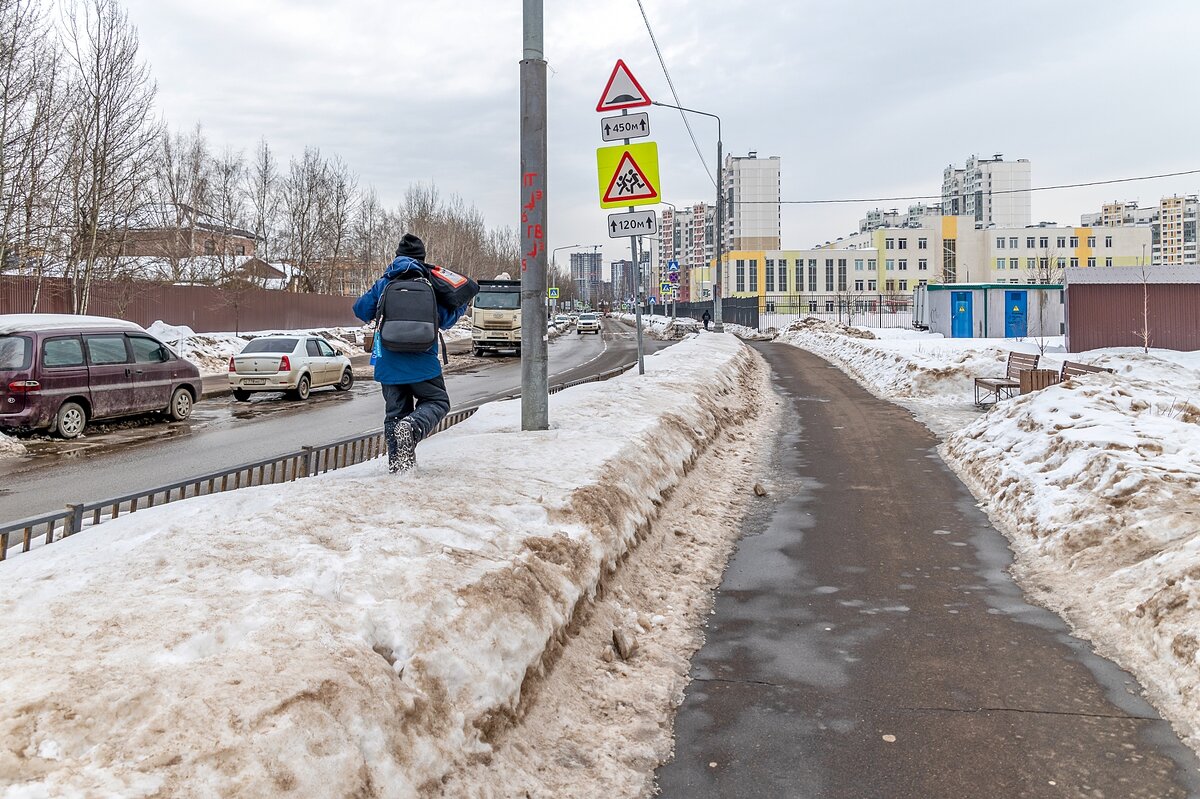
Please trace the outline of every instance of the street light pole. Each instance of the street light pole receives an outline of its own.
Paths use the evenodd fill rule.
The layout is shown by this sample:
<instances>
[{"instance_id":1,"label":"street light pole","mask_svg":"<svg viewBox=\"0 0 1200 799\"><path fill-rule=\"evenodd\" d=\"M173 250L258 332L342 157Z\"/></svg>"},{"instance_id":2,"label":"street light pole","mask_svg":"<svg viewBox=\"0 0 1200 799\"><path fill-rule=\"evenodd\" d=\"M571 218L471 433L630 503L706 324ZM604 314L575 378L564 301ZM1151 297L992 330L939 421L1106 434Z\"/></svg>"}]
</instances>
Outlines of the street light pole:
<instances>
[{"instance_id":1,"label":"street light pole","mask_svg":"<svg viewBox=\"0 0 1200 799\"><path fill-rule=\"evenodd\" d=\"M521 232L522 251L521 270L521 364L522 386L521 405L522 431L548 430L547 324L545 303L547 262L545 244L548 231L547 210L547 132L546 65L543 48L543 0L523 0L523 57L520 63L520 92Z\"/></svg>"},{"instance_id":2,"label":"street light pole","mask_svg":"<svg viewBox=\"0 0 1200 799\"><path fill-rule=\"evenodd\" d=\"M717 156L717 229L715 239L715 274L713 282L713 332L723 332L722 315L722 270L724 219L723 184L723 146L720 116L710 113L652 100L653 105L671 108L685 112L710 117L716 120L718 129Z\"/></svg>"}]
</instances>

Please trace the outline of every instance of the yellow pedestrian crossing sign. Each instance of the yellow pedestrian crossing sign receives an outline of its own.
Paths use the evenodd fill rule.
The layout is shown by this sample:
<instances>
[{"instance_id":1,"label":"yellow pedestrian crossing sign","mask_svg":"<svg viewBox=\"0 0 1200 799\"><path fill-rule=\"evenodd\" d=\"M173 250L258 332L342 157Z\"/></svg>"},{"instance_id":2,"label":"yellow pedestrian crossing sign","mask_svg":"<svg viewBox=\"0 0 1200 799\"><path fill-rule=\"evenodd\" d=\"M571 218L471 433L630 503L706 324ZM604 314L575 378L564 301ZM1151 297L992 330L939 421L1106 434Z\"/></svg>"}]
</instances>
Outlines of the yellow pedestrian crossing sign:
<instances>
[{"instance_id":1,"label":"yellow pedestrian crossing sign","mask_svg":"<svg viewBox=\"0 0 1200 799\"><path fill-rule=\"evenodd\" d=\"M600 202L601 208L608 208L658 204L661 196L657 142L597 148L597 161Z\"/></svg>"},{"instance_id":2,"label":"yellow pedestrian crossing sign","mask_svg":"<svg viewBox=\"0 0 1200 799\"><path fill-rule=\"evenodd\" d=\"M547 287L547 293L548 299L554 300L559 298L559 288L555 287Z\"/></svg>"}]
</instances>

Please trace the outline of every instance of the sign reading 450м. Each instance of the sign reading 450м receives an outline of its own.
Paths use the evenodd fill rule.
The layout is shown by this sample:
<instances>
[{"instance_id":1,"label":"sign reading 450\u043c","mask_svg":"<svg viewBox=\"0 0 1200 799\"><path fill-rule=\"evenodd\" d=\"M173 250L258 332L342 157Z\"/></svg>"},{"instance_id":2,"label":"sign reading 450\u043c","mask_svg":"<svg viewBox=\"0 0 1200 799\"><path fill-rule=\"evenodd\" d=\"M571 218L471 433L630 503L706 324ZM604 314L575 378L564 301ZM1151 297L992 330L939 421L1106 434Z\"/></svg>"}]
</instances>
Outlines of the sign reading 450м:
<instances>
[{"instance_id":1,"label":"sign reading 450\u043c","mask_svg":"<svg viewBox=\"0 0 1200 799\"><path fill-rule=\"evenodd\" d=\"M650 135L649 117L647 113L642 112L623 116L602 117L601 122L602 141L614 141L626 139L642 138Z\"/></svg>"}]
</instances>

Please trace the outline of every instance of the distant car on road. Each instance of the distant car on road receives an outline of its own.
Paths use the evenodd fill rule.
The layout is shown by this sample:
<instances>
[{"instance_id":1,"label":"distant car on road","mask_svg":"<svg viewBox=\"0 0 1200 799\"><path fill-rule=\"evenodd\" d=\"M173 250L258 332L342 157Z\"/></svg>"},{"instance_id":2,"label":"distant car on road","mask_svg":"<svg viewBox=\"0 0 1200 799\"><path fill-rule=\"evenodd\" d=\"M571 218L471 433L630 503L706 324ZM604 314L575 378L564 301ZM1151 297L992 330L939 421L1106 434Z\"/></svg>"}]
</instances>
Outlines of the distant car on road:
<instances>
[{"instance_id":1,"label":"distant car on road","mask_svg":"<svg viewBox=\"0 0 1200 799\"><path fill-rule=\"evenodd\" d=\"M554 324L559 327L564 328L569 327L571 323L571 320L569 316L564 314L559 314L554 317Z\"/></svg>"},{"instance_id":2,"label":"distant car on road","mask_svg":"<svg viewBox=\"0 0 1200 799\"><path fill-rule=\"evenodd\" d=\"M189 418L201 392L200 370L136 324L112 318L51 314L0 314L0 429L25 430L44 429L70 440L83 433L89 422L156 412L178 421Z\"/></svg>"},{"instance_id":3,"label":"distant car on road","mask_svg":"<svg viewBox=\"0 0 1200 799\"><path fill-rule=\"evenodd\" d=\"M228 372L234 398L239 401L248 401L252 392L286 392L292 399L306 400L313 388L331 386L338 391L348 391L354 384L352 365L347 357L336 352L327 341L319 337L302 335L271 335L252 339L240 353L230 358Z\"/></svg>"},{"instance_id":4,"label":"distant car on road","mask_svg":"<svg viewBox=\"0 0 1200 799\"><path fill-rule=\"evenodd\" d=\"M593 333L599 335L601 331L599 316L595 313L584 313L579 316L577 323L577 333L581 335L586 332Z\"/></svg>"}]
</instances>

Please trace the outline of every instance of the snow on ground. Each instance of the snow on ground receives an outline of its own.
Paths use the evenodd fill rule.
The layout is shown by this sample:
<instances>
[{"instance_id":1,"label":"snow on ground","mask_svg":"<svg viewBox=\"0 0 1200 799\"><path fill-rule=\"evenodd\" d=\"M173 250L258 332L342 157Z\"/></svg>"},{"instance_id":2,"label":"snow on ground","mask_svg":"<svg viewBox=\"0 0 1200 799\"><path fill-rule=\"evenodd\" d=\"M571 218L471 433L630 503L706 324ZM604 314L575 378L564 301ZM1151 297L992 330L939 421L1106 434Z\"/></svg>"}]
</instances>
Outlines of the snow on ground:
<instances>
[{"instance_id":1,"label":"snow on ground","mask_svg":"<svg viewBox=\"0 0 1200 799\"><path fill-rule=\"evenodd\" d=\"M17 456L25 454L25 447L20 443L12 438L0 433L0 458Z\"/></svg>"},{"instance_id":2,"label":"snow on ground","mask_svg":"<svg viewBox=\"0 0 1200 799\"><path fill-rule=\"evenodd\" d=\"M1064 358L1114 368L1117 374L1092 374L1004 402L983 413L968 414L961 406L971 400L971 376L1003 373L1003 358L1010 349L1037 352L1037 342L938 339L927 334L865 341L829 333L797 330L786 335L789 343L811 350L837 364L879 396L902 403L946 437L940 451L1010 539L1016 558L1013 573L1037 599L1066 617L1078 632L1140 679L1150 697L1190 746L1200 748L1200 354L1157 350L1113 349L1074 354L1048 351L1042 363L1056 369Z\"/></svg>"},{"instance_id":3,"label":"snow on ground","mask_svg":"<svg viewBox=\"0 0 1200 799\"><path fill-rule=\"evenodd\" d=\"M728 423L664 503L639 544L610 578L544 679L527 684L528 708L520 723L496 737L492 755L450 774L440 789L441 797L527 797L531 799L652 796L655 766L670 759L673 749L672 720L689 680L692 654L703 644L703 631L729 555L741 534L742 520L751 505L773 501L756 495L753 487L761 480L770 495L776 494L769 472L782 403L771 387L769 367L756 355L754 371L747 376L745 392L727 397ZM636 643L636 653L626 661L613 649L613 630L624 630Z\"/></svg>"},{"instance_id":4,"label":"snow on ground","mask_svg":"<svg viewBox=\"0 0 1200 799\"><path fill-rule=\"evenodd\" d=\"M237 334L227 332L195 333L190 327L171 325L159 320L148 326L147 331L172 347L182 357L196 364L200 369L202 376L227 373L229 358L240 353L250 340L266 335L319 335L326 339L335 350L349 357L364 355L363 344L363 329L358 327L326 328L286 331L256 331ZM447 342L451 341L450 331L446 331Z\"/></svg>"},{"instance_id":5,"label":"snow on ground","mask_svg":"<svg viewBox=\"0 0 1200 799\"><path fill-rule=\"evenodd\" d=\"M523 689L600 581L633 547L660 505L729 419L728 406L746 400L755 356L733 337L704 335L647 358L645 377L630 375L569 390L551 398L551 431L521 433L519 402L489 404L468 421L421 444L417 474L395 478L377 460L301 482L246 489L145 510L0 565L0 784L6 798L82 795L407 796L436 785L453 768L488 754L491 740L520 712Z\"/></svg>"},{"instance_id":6,"label":"snow on ground","mask_svg":"<svg viewBox=\"0 0 1200 799\"><path fill-rule=\"evenodd\" d=\"M690 318L642 314L642 328L657 340L676 340L684 338L688 334L696 333L703 328L702 323ZM614 315L619 319L636 326L636 314L622 313Z\"/></svg>"}]
</instances>

